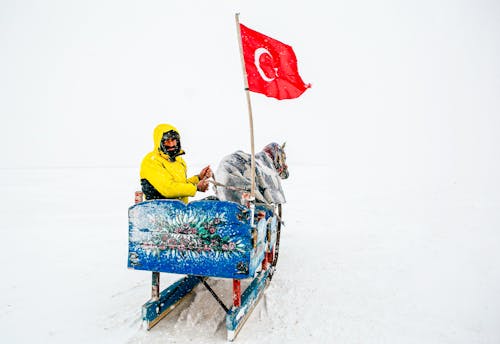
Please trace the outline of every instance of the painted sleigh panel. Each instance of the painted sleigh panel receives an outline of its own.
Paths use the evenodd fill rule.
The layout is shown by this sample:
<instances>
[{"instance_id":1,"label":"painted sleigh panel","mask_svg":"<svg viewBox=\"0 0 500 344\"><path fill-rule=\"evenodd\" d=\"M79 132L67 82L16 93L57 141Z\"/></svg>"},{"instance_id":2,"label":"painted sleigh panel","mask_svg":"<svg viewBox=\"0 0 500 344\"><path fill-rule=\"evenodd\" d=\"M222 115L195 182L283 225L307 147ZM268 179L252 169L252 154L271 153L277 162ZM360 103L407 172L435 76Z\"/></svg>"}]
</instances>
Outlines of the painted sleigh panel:
<instances>
[{"instance_id":1,"label":"painted sleigh panel","mask_svg":"<svg viewBox=\"0 0 500 344\"><path fill-rule=\"evenodd\" d=\"M266 234L262 227L266 226L265 221L259 222L257 226L257 244L254 248L250 223L250 210L234 202L220 201L196 201L186 205L180 201L172 200L154 200L136 204L129 208L129 244L128 267L133 269L182 274L241 279L253 276L263 257L265 249Z\"/></svg>"}]
</instances>

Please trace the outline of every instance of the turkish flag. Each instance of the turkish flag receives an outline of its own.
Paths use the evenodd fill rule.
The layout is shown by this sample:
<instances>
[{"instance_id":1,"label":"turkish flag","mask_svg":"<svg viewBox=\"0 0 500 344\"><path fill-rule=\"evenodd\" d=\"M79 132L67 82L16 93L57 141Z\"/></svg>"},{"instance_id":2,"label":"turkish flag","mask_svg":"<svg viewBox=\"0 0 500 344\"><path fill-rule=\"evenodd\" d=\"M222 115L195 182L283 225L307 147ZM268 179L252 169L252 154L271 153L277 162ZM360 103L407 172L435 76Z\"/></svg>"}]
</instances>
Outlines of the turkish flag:
<instances>
[{"instance_id":1,"label":"turkish flag","mask_svg":"<svg viewBox=\"0 0 500 344\"><path fill-rule=\"evenodd\" d=\"M271 38L240 24L241 37L243 54L249 89L250 91L265 94L266 96L278 99L290 99L299 97L311 84L305 84L298 73L297 60L292 47L272 38Z\"/></svg>"}]
</instances>

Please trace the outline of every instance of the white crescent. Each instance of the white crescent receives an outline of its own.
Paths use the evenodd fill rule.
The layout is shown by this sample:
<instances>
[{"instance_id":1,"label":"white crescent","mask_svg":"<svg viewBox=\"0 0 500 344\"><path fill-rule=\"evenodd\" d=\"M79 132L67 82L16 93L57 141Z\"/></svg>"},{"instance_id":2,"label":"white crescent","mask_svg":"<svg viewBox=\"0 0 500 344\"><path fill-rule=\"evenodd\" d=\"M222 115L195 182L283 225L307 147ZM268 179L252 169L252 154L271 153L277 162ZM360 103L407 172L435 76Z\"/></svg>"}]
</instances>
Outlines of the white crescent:
<instances>
[{"instance_id":1,"label":"white crescent","mask_svg":"<svg viewBox=\"0 0 500 344\"><path fill-rule=\"evenodd\" d=\"M256 49L254 55L254 63L259 73L263 80L270 82L274 80L276 76L276 74L274 77L270 78L265 74L260 65L260 59L261 55L266 54L273 58L269 51L266 49L261 47L261 48Z\"/></svg>"}]
</instances>

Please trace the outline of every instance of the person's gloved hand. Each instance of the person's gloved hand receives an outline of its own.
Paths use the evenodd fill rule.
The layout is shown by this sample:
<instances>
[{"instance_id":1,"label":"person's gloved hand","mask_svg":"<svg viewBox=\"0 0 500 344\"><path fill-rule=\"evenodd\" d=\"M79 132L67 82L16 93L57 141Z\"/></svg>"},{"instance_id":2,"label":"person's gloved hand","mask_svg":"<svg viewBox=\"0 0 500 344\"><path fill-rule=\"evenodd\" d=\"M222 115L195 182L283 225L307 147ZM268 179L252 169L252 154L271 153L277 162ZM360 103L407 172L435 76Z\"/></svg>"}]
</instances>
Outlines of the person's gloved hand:
<instances>
[{"instance_id":1,"label":"person's gloved hand","mask_svg":"<svg viewBox=\"0 0 500 344\"><path fill-rule=\"evenodd\" d=\"M201 180L211 178L213 175L212 171L209 165L202 169L198 175L199 179Z\"/></svg>"},{"instance_id":2,"label":"person's gloved hand","mask_svg":"<svg viewBox=\"0 0 500 344\"><path fill-rule=\"evenodd\" d=\"M203 192L207 191L207 190L209 186L209 181L207 177L206 179L202 179L198 182L197 186L197 190Z\"/></svg>"}]
</instances>

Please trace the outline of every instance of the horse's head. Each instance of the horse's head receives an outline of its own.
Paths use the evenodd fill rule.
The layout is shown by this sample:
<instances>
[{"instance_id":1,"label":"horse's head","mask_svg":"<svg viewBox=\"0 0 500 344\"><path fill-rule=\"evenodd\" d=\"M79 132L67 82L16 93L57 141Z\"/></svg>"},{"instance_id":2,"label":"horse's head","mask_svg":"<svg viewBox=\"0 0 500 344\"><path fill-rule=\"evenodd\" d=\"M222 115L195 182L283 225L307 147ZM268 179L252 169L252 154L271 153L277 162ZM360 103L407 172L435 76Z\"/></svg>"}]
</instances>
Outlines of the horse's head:
<instances>
[{"instance_id":1,"label":"horse's head","mask_svg":"<svg viewBox=\"0 0 500 344\"><path fill-rule=\"evenodd\" d=\"M284 145L280 145L276 143L271 143L265 146L263 150L273 161L274 166L279 175L281 179L288 179L289 175L288 167L286 163L286 155L284 150L286 142L282 144Z\"/></svg>"}]
</instances>

